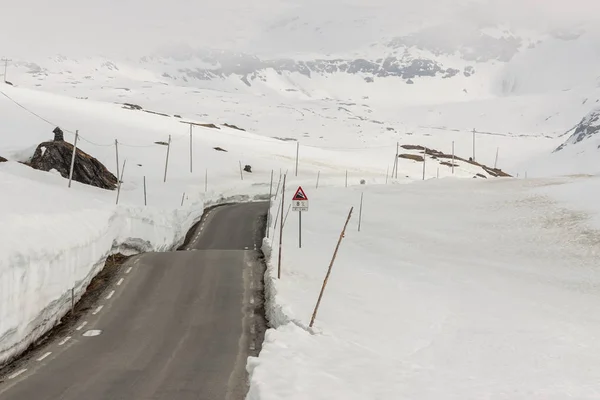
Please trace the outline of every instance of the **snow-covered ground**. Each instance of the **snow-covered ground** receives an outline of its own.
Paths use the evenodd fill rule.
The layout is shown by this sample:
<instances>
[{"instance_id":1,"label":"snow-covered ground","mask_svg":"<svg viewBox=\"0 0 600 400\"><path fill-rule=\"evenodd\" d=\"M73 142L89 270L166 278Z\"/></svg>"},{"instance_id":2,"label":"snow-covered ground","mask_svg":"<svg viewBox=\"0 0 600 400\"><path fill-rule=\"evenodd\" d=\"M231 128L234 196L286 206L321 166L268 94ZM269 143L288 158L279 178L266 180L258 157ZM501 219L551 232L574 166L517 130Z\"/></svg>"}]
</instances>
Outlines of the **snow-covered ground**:
<instances>
[{"instance_id":1,"label":"snow-covered ground","mask_svg":"<svg viewBox=\"0 0 600 400\"><path fill-rule=\"evenodd\" d=\"M177 245L208 204L230 197L242 201L268 194L272 170L276 181L287 172L286 217L292 190L303 184L312 204L303 218L303 249L297 249L297 215L291 212L285 222L282 280L275 279L274 258L270 258L268 276L270 328L260 358L250 360L251 384L249 399L529 399L598 398L600 391L592 373L599 347L594 340L600 331L595 298L600 220L596 199L599 192L598 168L596 136L552 154L571 134L579 121L600 103L600 90L596 84L594 41L584 36L585 41L547 40L505 63L492 61L476 64L473 77L420 77L412 86L396 76L377 77L370 84L361 73L304 74L269 69L257 71L249 82L234 74L207 80L184 80L186 69L200 68L198 60L161 58L154 62L116 62L102 58L72 59L60 57L36 63L14 60L7 76L16 86L2 85L0 96L0 155L11 161L0 165L0 364L51 327L68 307L71 288L79 295L110 253L169 249ZM126 163L119 206L115 194L76 183L69 189L64 178L22 166L40 142L51 140L54 126L62 127L69 143L79 131L78 146L116 172L116 139L121 167ZM454 171L440 159L427 158L423 183L423 162L400 158L397 179L390 175L398 145L421 145L450 154L454 142L456 155L494 166L518 177L545 177L536 179L472 179L482 168L460 161ZM306 328L342 224L350 207L356 206L313 331ZM308 14L268 28L288 38ZM376 58L390 48L377 46L351 54ZM472 63L447 54L434 59L460 67ZM272 233L263 246L268 256L276 254L279 244ZM357 233L358 203L363 191L365 204L361 233ZM575 73L568 73L571 53L582 59ZM217 125L219 129L195 126L191 136L185 121ZM433 52L410 47L413 56L433 57ZM123 109L123 102L141 105L145 110ZM165 183L165 161L169 136L171 143ZM399 149L401 154L422 155L418 150ZM240 174L240 166L251 165L253 172ZM373 8L366 21L378 21ZM385 16L391 25L398 25L396 17ZM144 179L147 185L147 207L144 203ZM323 15L338 15L334 6ZM280 194L271 209L274 218ZM246 131L223 126L231 123ZM190 146L194 163L190 172Z\"/></svg>"},{"instance_id":2,"label":"snow-covered ground","mask_svg":"<svg viewBox=\"0 0 600 400\"><path fill-rule=\"evenodd\" d=\"M252 387L248 399L259 399L592 399L600 397L600 384L593 370L600 360L598 305L600 238L600 207L595 200L600 190L600 179L584 177L541 180L505 179L490 181L443 179L403 185L357 186L345 189L305 189L310 200L310 210L302 215L302 249L298 248L298 217L292 212L285 223L281 280L277 279L278 234L264 242L268 254L272 250L267 277L270 300L269 316L274 328L268 331L260 357L250 361ZM352 205L355 210L339 252L313 330L307 328L340 231ZM357 231L361 192L365 194L361 232ZM297 185L291 183L286 195L289 199ZM279 204L275 202L271 211L274 217Z\"/></svg>"}]
</instances>

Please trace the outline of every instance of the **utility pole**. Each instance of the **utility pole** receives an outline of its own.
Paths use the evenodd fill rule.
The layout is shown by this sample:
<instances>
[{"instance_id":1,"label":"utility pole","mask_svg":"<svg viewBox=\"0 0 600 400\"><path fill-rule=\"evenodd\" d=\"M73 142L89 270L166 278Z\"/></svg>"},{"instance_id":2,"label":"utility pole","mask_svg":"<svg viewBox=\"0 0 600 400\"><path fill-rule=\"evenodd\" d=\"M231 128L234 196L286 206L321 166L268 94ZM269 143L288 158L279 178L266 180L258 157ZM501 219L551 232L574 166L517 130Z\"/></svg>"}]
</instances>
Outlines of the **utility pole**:
<instances>
[{"instance_id":1,"label":"utility pole","mask_svg":"<svg viewBox=\"0 0 600 400\"><path fill-rule=\"evenodd\" d=\"M4 76L3 76L5 84L7 81L7 72L8 62L13 60L7 59L9 58L4 58L3 60L5 64L4 67Z\"/></svg>"}]
</instances>

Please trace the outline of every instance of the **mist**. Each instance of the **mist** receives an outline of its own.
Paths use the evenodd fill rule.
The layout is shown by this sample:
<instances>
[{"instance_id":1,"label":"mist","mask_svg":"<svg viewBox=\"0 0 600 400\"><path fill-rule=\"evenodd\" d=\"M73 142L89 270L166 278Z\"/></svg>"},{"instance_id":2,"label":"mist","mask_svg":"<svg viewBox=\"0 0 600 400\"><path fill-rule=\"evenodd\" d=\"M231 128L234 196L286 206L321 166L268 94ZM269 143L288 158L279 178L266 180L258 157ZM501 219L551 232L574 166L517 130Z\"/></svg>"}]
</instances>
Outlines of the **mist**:
<instances>
[{"instance_id":1,"label":"mist","mask_svg":"<svg viewBox=\"0 0 600 400\"><path fill-rule=\"evenodd\" d=\"M187 0L172 0L168 2L153 0L106 0L102 2L74 0L32 0L25 2L18 0L3 0L0 16L0 56L17 57L49 56L60 54L69 56L100 55L115 57L137 57L154 53L159 49L220 49L270 55L299 52L320 53L355 51L382 40L436 25L447 27L448 33L441 29L438 34L446 39L453 25L476 26L492 26L500 24L515 29L525 29L543 33L558 30L570 31L592 29L600 20L600 2L591 0L426 0L418 2L403 0L260 0L249 2L238 0L201 1Z\"/></svg>"}]
</instances>

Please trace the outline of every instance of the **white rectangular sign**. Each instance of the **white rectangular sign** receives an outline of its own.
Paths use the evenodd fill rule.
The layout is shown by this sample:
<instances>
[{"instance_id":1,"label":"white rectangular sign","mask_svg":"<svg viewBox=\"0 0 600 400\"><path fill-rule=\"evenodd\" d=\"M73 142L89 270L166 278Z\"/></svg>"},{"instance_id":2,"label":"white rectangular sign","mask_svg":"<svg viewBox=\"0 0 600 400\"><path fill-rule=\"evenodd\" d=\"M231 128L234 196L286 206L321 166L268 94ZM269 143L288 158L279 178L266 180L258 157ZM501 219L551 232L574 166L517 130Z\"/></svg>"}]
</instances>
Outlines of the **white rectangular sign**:
<instances>
[{"instance_id":1,"label":"white rectangular sign","mask_svg":"<svg viewBox=\"0 0 600 400\"><path fill-rule=\"evenodd\" d=\"M292 203L292 207L293 211L301 211L303 212L308 211L308 200L293 200Z\"/></svg>"}]
</instances>

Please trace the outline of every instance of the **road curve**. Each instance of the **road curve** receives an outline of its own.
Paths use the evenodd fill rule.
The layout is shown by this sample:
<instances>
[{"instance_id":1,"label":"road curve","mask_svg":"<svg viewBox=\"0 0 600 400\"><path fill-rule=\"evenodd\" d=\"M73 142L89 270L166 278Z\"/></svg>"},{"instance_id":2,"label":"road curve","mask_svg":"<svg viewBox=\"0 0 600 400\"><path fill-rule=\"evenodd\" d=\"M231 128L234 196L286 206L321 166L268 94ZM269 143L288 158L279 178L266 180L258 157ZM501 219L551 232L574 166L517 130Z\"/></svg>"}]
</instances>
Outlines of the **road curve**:
<instances>
[{"instance_id":1,"label":"road curve","mask_svg":"<svg viewBox=\"0 0 600 400\"><path fill-rule=\"evenodd\" d=\"M121 269L121 277L108 289L92 312L82 317L70 333L41 349L0 384L0 399L5 400L118 400L151 399L155 400L218 399L236 400L244 398L247 391L246 359L258 354L265 327L262 311L262 282L264 267L258 251L264 232L264 220L267 210L267 203L245 203L214 208L197 227L184 251L161 253L148 253L132 258Z\"/></svg>"}]
</instances>

